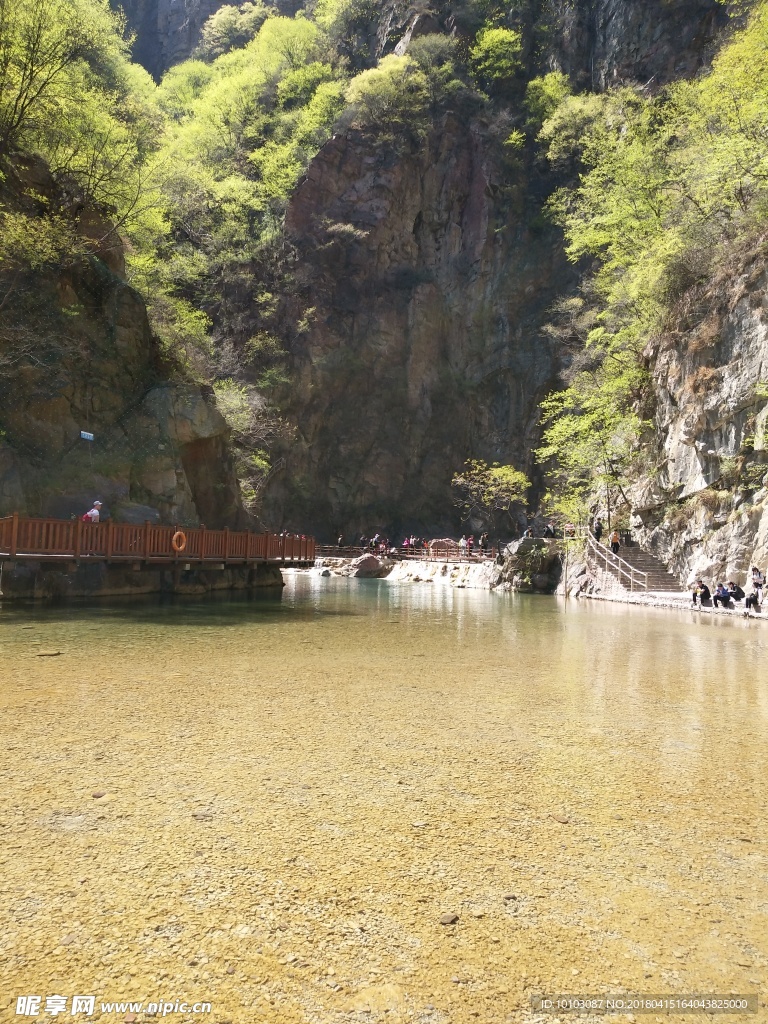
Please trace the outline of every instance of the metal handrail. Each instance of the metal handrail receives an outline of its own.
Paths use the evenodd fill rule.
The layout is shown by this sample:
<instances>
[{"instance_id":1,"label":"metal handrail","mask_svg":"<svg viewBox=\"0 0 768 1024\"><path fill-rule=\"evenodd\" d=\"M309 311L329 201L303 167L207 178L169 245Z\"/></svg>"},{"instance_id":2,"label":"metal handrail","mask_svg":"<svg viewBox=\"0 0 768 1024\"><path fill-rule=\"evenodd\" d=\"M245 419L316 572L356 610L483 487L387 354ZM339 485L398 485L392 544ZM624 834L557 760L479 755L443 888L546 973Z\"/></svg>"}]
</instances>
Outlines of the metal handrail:
<instances>
[{"instance_id":1,"label":"metal handrail","mask_svg":"<svg viewBox=\"0 0 768 1024\"><path fill-rule=\"evenodd\" d=\"M628 562L612 552L597 541L591 533L586 532L587 546L597 559L602 559L605 563L606 571L610 571L609 566L621 577L626 577L630 582L630 590L634 591L637 582L637 588L648 592L648 574L637 569Z\"/></svg>"},{"instance_id":2,"label":"metal handrail","mask_svg":"<svg viewBox=\"0 0 768 1024\"><path fill-rule=\"evenodd\" d=\"M493 560L498 556L498 548L490 547L484 552L478 547L474 547L471 554L467 551L462 554L458 544L454 545L438 545L423 547L415 547L389 546L385 553L404 560L480 563ZM379 554L379 550L368 547L351 546L317 545L316 552L318 557L342 558L357 557L364 554Z\"/></svg>"}]
</instances>

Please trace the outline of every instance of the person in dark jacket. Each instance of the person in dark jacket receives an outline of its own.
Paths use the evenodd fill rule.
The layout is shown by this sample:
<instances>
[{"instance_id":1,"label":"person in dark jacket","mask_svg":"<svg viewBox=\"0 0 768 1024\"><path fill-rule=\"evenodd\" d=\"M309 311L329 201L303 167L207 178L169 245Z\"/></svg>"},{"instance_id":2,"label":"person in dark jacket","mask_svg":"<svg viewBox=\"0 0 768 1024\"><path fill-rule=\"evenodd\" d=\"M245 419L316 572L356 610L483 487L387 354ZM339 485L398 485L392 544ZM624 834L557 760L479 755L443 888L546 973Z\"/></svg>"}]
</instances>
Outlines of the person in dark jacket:
<instances>
[{"instance_id":1,"label":"person in dark jacket","mask_svg":"<svg viewBox=\"0 0 768 1024\"><path fill-rule=\"evenodd\" d=\"M593 533L595 540L599 543L601 539L603 532L603 528L601 520L596 520L594 526Z\"/></svg>"},{"instance_id":2,"label":"person in dark jacket","mask_svg":"<svg viewBox=\"0 0 768 1024\"><path fill-rule=\"evenodd\" d=\"M731 600L735 602L743 600L745 596L745 592L739 585L732 581L728 581L728 589Z\"/></svg>"},{"instance_id":3,"label":"person in dark jacket","mask_svg":"<svg viewBox=\"0 0 768 1024\"><path fill-rule=\"evenodd\" d=\"M693 588L692 595L693 605L697 606L697 597L700 604L711 601L711 593L709 587L701 580L697 580Z\"/></svg>"}]
</instances>

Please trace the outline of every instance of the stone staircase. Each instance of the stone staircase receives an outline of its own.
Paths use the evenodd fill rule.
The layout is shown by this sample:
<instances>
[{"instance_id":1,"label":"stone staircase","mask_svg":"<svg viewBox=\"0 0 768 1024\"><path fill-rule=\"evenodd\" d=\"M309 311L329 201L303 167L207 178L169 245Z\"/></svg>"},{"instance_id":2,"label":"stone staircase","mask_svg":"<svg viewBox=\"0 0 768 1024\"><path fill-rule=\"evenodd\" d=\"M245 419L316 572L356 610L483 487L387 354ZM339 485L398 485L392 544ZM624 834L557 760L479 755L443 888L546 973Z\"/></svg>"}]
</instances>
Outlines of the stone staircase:
<instances>
[{"instance_id":1,"label":"stone staircase","mask_svg":"<svg viewBox=\"0 0 768 1024\"><path fill-rule=\"evenodd\" d=\"M657 558L652 554L635 545L622 545L619 551L619 557L639 572L647 574L647 593L680 594L686 593L680 585L677 576L673 573ZM623 583L619 575L614 573L618 582Z\"/></svg>"}]
</instances>

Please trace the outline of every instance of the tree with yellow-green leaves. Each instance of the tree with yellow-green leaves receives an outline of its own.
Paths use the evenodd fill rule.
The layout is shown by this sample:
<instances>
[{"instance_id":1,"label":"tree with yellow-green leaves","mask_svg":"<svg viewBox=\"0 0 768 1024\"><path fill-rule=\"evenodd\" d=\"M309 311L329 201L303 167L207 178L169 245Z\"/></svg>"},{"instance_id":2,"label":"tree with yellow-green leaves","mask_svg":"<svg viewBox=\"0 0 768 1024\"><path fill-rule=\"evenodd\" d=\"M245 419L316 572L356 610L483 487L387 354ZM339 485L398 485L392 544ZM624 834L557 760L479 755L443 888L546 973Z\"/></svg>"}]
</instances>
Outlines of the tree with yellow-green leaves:
<instances>
[{"instance_id":1,"label":"tree with yellow-green leaves","mask_svg":"<svg viewBox=\"0 0 768 1024\"><path fill-rule=\"evenodd\" d=\"M570 504L578 497L584 507L608 485L620 497L629 482L650 471L643 423L648 416L648 374L643 355L649 343L673 322L675 305L687 290L703 285L723 267L731 266L740 248L763 237L768 223L768 2L761 0L744 29L736 33L714 61L710 73L694 80L675 83L653 96L626 87L601 95L566 96L544 124L540 136L551 162L575 173L575 183L560 190L550 202L551 213L565 230L568 256L575 263L594 266L590 288L591 314L580 352L567 374L566 389L553 394L543 405L545 431L539 457L548 467L556 494Z\"/></svg>"},{"instance_id":2,"label":"tree with yellow-green leaves","mask_svg":"<svg viewBox=\"0 0 768 1024\"><path fill-rule=\"evenodd\" d=\"M496 530L515 528L518 513L524 509L527 492L531 485L525 474L510 465L489 464L481 460L468 460L461 471L455 474L452 480L454 503L459 510L464 521L477 520Z\"/></svg>"}]
</instances>

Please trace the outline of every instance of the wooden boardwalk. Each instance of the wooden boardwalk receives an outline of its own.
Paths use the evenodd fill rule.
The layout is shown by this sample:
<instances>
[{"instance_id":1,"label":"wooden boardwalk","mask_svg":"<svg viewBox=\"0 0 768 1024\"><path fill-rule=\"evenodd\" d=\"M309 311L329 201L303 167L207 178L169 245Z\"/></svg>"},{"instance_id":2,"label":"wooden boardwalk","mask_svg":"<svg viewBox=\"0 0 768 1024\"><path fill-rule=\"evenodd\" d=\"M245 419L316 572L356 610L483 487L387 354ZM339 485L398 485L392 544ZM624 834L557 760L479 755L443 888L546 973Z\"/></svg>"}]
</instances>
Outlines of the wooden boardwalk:
<instances>
[{"instance_id":1,"label":"wooden boardwalk","mask_svg":"<svg viewBox=\"0 0 768 1024\"><path fill-rule=\"evenodd\" d=\"M95 524L78 520L27 518L15 515L0 519L0 561L73 562L98 562L176 567L213 568L266 564L293 566L313 565L315 560L315 538L287 534L259 534L251 532L155 525L148 523L141 525L122 524L111 521Z\"/></svg>"}]
</instances>

